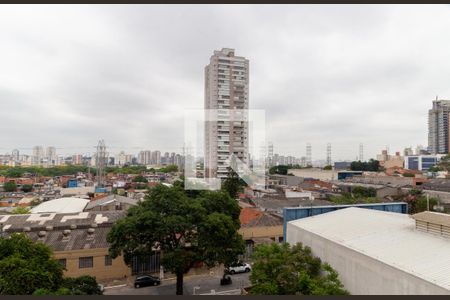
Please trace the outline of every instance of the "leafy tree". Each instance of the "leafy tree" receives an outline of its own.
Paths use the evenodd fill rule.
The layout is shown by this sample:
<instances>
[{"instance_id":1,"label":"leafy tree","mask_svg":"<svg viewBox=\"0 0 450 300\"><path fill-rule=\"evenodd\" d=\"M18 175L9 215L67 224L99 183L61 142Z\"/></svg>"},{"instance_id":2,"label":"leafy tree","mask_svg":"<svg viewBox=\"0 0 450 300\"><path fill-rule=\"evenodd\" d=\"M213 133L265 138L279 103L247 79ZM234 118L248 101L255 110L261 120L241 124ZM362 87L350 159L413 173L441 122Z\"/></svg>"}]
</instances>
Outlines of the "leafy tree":
<instances>
[{"instance_id":1,"label":"leafy tree","mask_svg":"<svg viewBox=\"0 0 450 300\"><path fill-rule=\"evenodd\" d=\"M111 230L107 239L110 244L109 254L114 258L122 254L126 263L130 265L133 255L148 255L156 249L160 250L162 254L162 264L166 270L176 274L177 279L176 290L178 295L183 294L183 277L197 262L204 262L209 268L222 263L229 263L237 258L237 254L242 253L244 249L244 244L242 238L237 231L240 225L239 220L239 206L234 205L235 201L224 192L208 192L197 198L189 198L180 186L168 187L159 185L150 189L148 197L137 206L129 209L127 216L116 223Z\"/></svg>"},{"instance_id":2,"label":"leafy tree","mask_svg":"<svg viewBox=\"0 0 450 300\"><path fill-rule=\"evenodd\" d=\"M356 171L369 171L376 172L380 171L380 168L379 161L377 160L370 159L368 162L354 161L351 163L350 168L351 170Z\"/></svg>"},{"instance_id":3,"label":"leafy tree","mask_svg":"<svg viewBox=\"0 0 450 300\"><path fill-rule=\"evenodd\" d=\"M251 293L262 295L349 295L339 280L337 272L331 268L328 264L323 264L319 258L313 256L310 247L303 247L301 243L291 246L286 243L280 244L273 243L269 245L261 245L256 247L253 256L254 261L252 273L250 279L252 286Z\"/></svg>"},{"instance_id":4,"label":"leafy tree","mask_svg":"<svg viewBox=\"0 0 450 300\"><path fill-rule=\"evenodd\" d=\"M5 192L15 192L17 189L16 183L12 181L8 182L5 182L3 186Z\"/></svg>"},{"instance_id":5,"label":"leafy tree","mask_svg":"<svg viewBox=\"0 0 450 300\"><path fill-rule=\"evenodd\" d=\"M230 168L228 168L228 174L227 178L223 181L221 186L222 190L227 192L228 193L230 197L234 199L238 197L238 194L243 192L243 186L247 185L244 180L242 180L236 172Z\"/></svg>"},{"instance_id":6,"label":"leafy tree","mask_svg":"<svg viewBox=\"0 0 450 300\"><path fill-rule=\"evenodd\" d=\"M169 165L159 169L158 171L164 173L168 173L177 172L178 170L178 166L176 165Z\"/></svg>"},{"instance_id":7,"label":"leafy tree","mask_svg":"<svg viewBox=\"0 0 450 300\"><path fill-rule=\"evenodd\" d=\"M435 167L437 169L441 171L450 171L450 154L447 155L442 157Z\"/></svg>"},{"instance_id":8,"label":"leafy tree","mask_svg":"<svg viewBox=\"0 0 450 300\"><path fill-rule=\"evenodd\" d=\"M332 166L330 165L328 165L324 167L323 170L332 170Z\"/></svg>"},{"instance_id":9,"label":"leafy tree","mask_svg":"<svg viewBox=\"0 0 450 300\"><path fill-rule=\"evenodd\" d=\"M29 214L31 213L30 208L26 207L19 207L21 206L17 207L13 210L12 209L12 214Z\"/></svg>"},{"instance_id":10,"label":"leafy tree","mask_svg":"<svg viewBox=\"0 0 450 300\"><path fill-rule=\"evenodd\" d=\"M22 185L21 190L26 193L31 192L33 188L33 186L32 185L24 184L26 185Z\"/></svg>"},{"instance_id":11,"label":"leafy tree","mask_svg":"<svg viewBox=\"0 0 450 300\"><path fill-rule=\"evenodd\" d=\"M97 282L95 277L87 275L85 275L74 278L69 277L64 279L62 284L62 288L69 290L71 295L101 295L104 293L100 289Z\"/></svg>"},{"instance_id":12,"label":"leafy tree","mask_svg":"<svg viewBox=\"0 0 450 300\"><path fill-rule=\"evenodd\" d=\"M421 212L426 211L428 207L428 201L429 203L429 207L431 211L433 211L433 207L439 203L439 200L435 198L431 197L430 196L427 202L427 197L425 196L421 190L415 189L411 189L408 194L405 195L401 200L407 203L408 203L408 210L410 214L413 214Z\"/></svg>"},{"instance_id":13,"label":"leafy tree","mask_svg":"<svg viewBox=\"0 0 450 300\"><path fill-rule=\"evenodd\" d=\"M269 169L269 174L274 174L287 175L289 167L285 165L277 165L279 166L274 166Z\"/></svg>"},{"instance_id":14,"label":"leafy tree","mask_svg":"<svg viewBox=\"0 0 450 300\"><path fill-rule=\"evenodd\" d=\"M133 180L133 182L144 183L148 183L148 181L144 176L140 175L138 176L136 176Z\"/></svg>"},{"instance_id":15,"label":"leafy tree","mask_svg":"<svg viewBox=\"0 0 450 300\"><path fill-rule=\"evenodd\" d=\"M16 233L7 238L0 237L0 294L5 295L26 295L31 294L37 289L57 290L63 281L63 267L59 262L52 258L52 252L49 247L41 243L35 243L24 234Z\"/></svg>"}]
</instances>

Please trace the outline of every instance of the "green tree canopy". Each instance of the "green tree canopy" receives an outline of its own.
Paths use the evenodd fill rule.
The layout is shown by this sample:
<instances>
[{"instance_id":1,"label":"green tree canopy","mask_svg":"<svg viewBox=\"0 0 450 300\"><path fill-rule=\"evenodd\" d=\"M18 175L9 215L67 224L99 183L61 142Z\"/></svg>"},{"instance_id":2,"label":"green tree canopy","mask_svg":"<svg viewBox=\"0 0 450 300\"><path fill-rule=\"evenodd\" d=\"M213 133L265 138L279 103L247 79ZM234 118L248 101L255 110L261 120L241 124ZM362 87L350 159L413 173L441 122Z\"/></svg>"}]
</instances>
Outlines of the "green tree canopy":
<instances>
[{"instance_id":1,"label":"green tree canopy","mask_svg":"<svg viewBox=\"0 0 450 300\"><path fill-rule=\"evenodd\" d=\"M148 183L148 181L144 176L140 175L136 176L133 180L133 182L144 183Z\"/></svg>"},{"instance_id":2,"label":"green tree canopy","mask_svg":"<svg viewBox=\"0 0 450 300\"><path fill-rule=\"evenodd\" d=\"M221 186L222 190L227 192L230 197L234 199L238 197L239 193L242 193L244 189L242 187L247 186L246 182L240 178L238 174L231 168L228 168L228 175L226 179L222 182Z\"/></svg>"},{"instance_id":3,"label":"green tree canopy","mask_svg":"<svg viewBox=\"0 0 450 300\"><path fill-rule=\"evenodd\" d=\"M253 256L254 261L252 273L250 277L252 285L251 293L259 295L349 295L339 280L337 272L328 265L321 262L320 258L314 257L309 247L303 247L300 243L291 247L288 243L279 244L273 243L269 245L261 245L256 247Z\"/></svg>"},{"instance_id":4,"label":"green tree canopy","mask_svg":"<svg viewBox=\"0 0 450 300\"><path fill-rule=\"evenodd\" d=\"M189 198L184 190L180 186L168 187L159 185L150 189L148 197L136 207L130 208L126 217L115 224L108 235L109 248L110 255L114 258L122 254L125 262L130 265L133 255L149 255L157 248L162 252L162 264L164 268L177 275L177 294L183 294L183 276L198 262L204 262L209 268L221 263L226 264L236 260L238 254L243 252L244 248L242 237L238 233L239 225L239 207L234 205L235 201L224 192L210 192L202 194L200 198Z\"/></svg>"},{"instance_id":5,"label":"green tree canopy","mask_svg":"<svg viewBox=\"0 0 450 300\"><path fill-rule=\"evenodd\" d=\"M41 288L51 290L57 290L63 281L63 269L62 265L52 258L52 252L49 247L41 243L35 243L25 235L16 233L7 238L0 237L0 294L5 295L27 295L31 294L37 289Z\"/></svg>"},{"instance_id":6,"label":"green tree canopy","mask_svg":"<svg viewBox=\"0 0 450 300\"><path fill-rule=\"evenodd\" d=\"M21 190L26 193L31 192L33 190L33 186L28 184L24 184L26 185L22 185Z\"/></svg>"},{"instance_id":7,"label":"green tree canopy","mask_svg":"<svg viewBox=\"0 0 450 300\"><path fill-rule=\"evenodd\" d=\"M3 186L4 191L7 192L15 192L17 189L16 183L12 181L10 182L5 182Z\"/></svg>"},{"instance_id":8,"label":"green tree canopy","mask_svg":"<svg viewBox=\"0 0 450 300\"><path fill-rule=\"evenodd\" d=\"M380 171L380 165L378 160L370 159L368 162L354 161L351 163L350 168L353 171L369 171L376 172Z\"/></svg>"},{"instance_id":9,"label":"green tree canopy","mask_svg":"<svg viewBox=\"0 0 450 300\"><path fill-rule=\"evenodd\" d=\"M26 207L19 207L21 206L17 207L13 210L12 209L12 214L30 214L31 212L30 208Z\"/></svg>"}]
</instances>

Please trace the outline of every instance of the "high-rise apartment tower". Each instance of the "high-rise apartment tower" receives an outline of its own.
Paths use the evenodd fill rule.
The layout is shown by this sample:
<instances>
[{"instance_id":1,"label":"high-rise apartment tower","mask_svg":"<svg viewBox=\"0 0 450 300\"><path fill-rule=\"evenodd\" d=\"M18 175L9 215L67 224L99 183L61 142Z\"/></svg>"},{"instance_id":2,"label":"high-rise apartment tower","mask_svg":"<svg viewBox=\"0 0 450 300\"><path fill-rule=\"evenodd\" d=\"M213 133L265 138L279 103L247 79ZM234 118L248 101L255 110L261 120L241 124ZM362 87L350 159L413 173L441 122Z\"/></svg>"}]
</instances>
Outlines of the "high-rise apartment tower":
<instances>
[{"instance_id":1,"label":"high-rise apartment tower","mask_svg":"<svg viewBox=\"0 0 450 300\"><path fill-rule=\"evenodd\" d=\"M450 100L438 100L436 96L436 100L433 101L433 107L429 110L428 117L428 141L429 151L433 154L445 154L449 153L449 144L450 140L449 138L450 104Z\"/></svg>"},{"instance_id":2,"label":"high-rise apartment tower","mask_svg":"<svg viewBox=\"0 0 450 300\"><path fill-rule=\"evenodd\" d=\"M205 128L205 173L206 177L226 178L228 174L228 166L225 162L230 159L233 154L245 163L248 163L249 156L248 149L248 122L246 117L236 117L235 112L248 109L249 101L249 60L240 56L235 56L235 49L222 48L222 50L214 52L210 59L210 63L205 68L205 115L210 118L212 117L209 110L217 110L214 121L206 121Z\"/></svg>"}]
</instances>

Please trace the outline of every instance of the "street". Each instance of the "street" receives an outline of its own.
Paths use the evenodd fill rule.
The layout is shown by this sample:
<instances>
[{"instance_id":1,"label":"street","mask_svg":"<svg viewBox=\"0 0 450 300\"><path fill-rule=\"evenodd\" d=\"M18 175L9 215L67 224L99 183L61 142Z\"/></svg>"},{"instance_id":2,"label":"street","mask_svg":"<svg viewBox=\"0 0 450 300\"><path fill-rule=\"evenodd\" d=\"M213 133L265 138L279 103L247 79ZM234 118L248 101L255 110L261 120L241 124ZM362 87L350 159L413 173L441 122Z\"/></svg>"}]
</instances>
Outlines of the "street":
<instances>
[{"instance_id":1,"label":"street","mask_svg":"<svg viewBox=\"0 0 450 300\"><path fill-rule=\"evenodd\" d=\"M203 275L189 276L184 278L184 295L194 295L194 287L196 287L195 294L200 294L211 293L211 289L217 292L240 289L241 288L250 286L249 277L250 273L242 273L240 274L230 275L232 279L232 284L223 286L220 285L220 281L221 277L217 276ZM176 280L174 279L162 280L161 285L157 286L145 287L137 289L130 285L122 287L114 287L105 289L104 295L176 295Z\"/></svg>"}]
</instances>

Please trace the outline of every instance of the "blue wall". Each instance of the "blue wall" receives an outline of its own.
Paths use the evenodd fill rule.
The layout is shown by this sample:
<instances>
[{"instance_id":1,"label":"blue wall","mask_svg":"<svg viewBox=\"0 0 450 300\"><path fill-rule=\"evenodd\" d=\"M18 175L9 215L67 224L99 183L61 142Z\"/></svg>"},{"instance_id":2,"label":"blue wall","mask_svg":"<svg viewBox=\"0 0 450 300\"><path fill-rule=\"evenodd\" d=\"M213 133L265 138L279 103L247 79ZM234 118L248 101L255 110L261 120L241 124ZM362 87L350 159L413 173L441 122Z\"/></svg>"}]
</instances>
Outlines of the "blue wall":
<instances>
[{"instance_id":1,"label":"blue wall","mask_svg":"<svg viewBox=\"0 0 450 300\"><path fill-rule=\"evenodd\" d=\"M286 241L286 230L287 222L312 216L334 211L340 209L351 207L356 207L379 210L384 211L394 212L406 214L408 213L408 208L407 203L401 202L393 202L391 203L362 204L346 205L337 205L309 207L289 207L283 208L283 233L284 241Z\"/></svg>"},{"instance_id":2,"label":"blue wall","mask_svg":"<svg viewBox=\"0 0 450 300\"><path fill-rule=\"evenodd\" d=\"M73 188L77 187L77 179L70 179L69 181L68 179L67 186L69 188Z\"/></svg>"}]
</instances>

